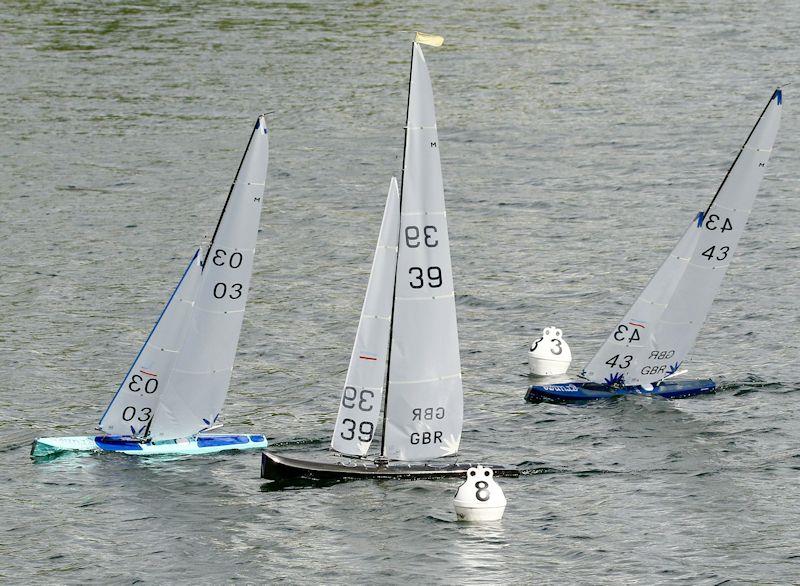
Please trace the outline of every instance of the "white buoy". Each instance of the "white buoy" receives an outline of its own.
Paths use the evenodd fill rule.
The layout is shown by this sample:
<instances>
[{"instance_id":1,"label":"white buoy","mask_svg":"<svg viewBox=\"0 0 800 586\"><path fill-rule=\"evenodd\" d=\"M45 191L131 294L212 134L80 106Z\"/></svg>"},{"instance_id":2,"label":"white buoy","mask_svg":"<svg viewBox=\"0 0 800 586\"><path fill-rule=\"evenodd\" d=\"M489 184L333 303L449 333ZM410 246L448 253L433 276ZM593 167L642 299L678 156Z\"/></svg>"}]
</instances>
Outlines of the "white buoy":
<instances>
[{"instance_id":1,"label":"white buoy","mask_svg":"<svg viewBox=\"0 0 800 586\"><path fill-rule=\"evenodd\" d=\"M542 376L558 375L565 374L570 365L572 358L571 350L562 336L561 330L551 326L543 329L542 336L532 343L529 353L529 365L531 374Z\"/></svg>"},{"instance_id":2,"label":"white buoy","mask_svg":"<svg viewBox=\"0 0 800 586\"><path fill-rule=\"evenodd\" d=\"M507 504L507 500L501 488L493 479L493 470L479 465L475 468L469 468L467 472L467 479L459 488L454 498L454 505L458 521L496 521L502 518Z\"/></svg>"}]
</instances>

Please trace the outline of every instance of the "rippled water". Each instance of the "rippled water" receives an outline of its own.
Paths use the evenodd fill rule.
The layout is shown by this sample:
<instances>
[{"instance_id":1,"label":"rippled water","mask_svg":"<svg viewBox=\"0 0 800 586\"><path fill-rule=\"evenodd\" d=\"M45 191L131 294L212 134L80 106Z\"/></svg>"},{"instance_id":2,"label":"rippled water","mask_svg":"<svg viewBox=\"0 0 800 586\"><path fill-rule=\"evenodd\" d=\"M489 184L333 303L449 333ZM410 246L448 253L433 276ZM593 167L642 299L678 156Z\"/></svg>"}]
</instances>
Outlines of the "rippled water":
<instances>
[{"instance_id":1,"label":"rippled water","mask_svg":"<svg viewBox=\"0 0 800 586\"><path fill-rule=\"evenodd\" d=\"M546 324L563 327L580 369L679 237L687 218L705 206L775 85L796 80L800 10L795 2L502 3L468 2L103 2L11 2L0 13L2 255L0 353L0 582L318 582L785 583L800 582L798 350L798 122L794 115L795 87L786 88L783 128L749 226L694 354L691 373L724 381L716 396L674 402L628 399L582 407L525 405L526 346ZM389 177L401 167L409 46L415 28L444 34L446 46L426 51L434 85L454 264L466 399L463 457L522 464L529 474L502 484L510 503L502 523L474 527L453 522L454 482L364 482L278 491L260 479L258 454L170 460L104 456L30 463L27 442L36 435L90 433L196 245L213 226L256 113L272 111L270 176L251 295L226 414L228 429L266 432L277 447L322 453L327 446L359 313Z\"/></svg>"}]
</instances>

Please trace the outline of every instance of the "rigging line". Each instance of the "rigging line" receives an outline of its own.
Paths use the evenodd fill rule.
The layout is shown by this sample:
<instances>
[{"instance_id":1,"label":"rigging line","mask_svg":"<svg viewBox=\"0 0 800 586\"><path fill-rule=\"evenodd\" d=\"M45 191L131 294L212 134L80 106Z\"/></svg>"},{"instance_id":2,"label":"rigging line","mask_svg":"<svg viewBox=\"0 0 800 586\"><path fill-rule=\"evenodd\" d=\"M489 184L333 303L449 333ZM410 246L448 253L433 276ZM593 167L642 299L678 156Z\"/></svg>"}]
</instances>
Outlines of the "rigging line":
<instances>
[{"instance_id":1,"label":"rigging line","mask_svg":"<svg viewBox=\"0 0 800 586\"><path fill-rule=\"evenodd\" d=\"M739 159L752 135L758 126L767 110L780 91L780 87L773 91L773 93L759 116L757 121L751 130L722 181L715 194L702 216L705 218L708 214L717 197L726 183L729 176Z\"/></svg>"},{"instance_id":2,"label":"rigging line","mask_svg":"<svg viewBox=\"0 0 800 586\"><path fill-rule=\"evenodd\" d=\"M405 185L404 180L406 158L408 147L408 129L410 106L415 43L412 41L412 50L409 71L408 94L407 102L406 123L404 133L404 144L399 193L399 215L397 239L397 249L394 274L394 280L391 315L389 327L389 337L386 364L386 368L382 408L383 412L380 454L381 458L386 458L386 434L389 382L393 329L397 289L397 269L399 258L400 235L402 230L402 214L403 194Z\"/></svg>"},{"instance_id":3,"label":"rigging line","mask_svg":"<svg viewBox=\"0 0 800 586\"><path fill-rule=\"evenodd\" d=\"M237 183L242 166L251 146L253 137L256 136L256 132L260 125L263 115L259 115L255 124L246 148L240 162L233 182L231 186L222 210L207 249L206 249L202 265L203 269L205 269L207 258L211 250L212 250L215 238L220 227L233 191ZM264 120L264 124L266 125L266 120Z\"/></svg>"}]
</instances>

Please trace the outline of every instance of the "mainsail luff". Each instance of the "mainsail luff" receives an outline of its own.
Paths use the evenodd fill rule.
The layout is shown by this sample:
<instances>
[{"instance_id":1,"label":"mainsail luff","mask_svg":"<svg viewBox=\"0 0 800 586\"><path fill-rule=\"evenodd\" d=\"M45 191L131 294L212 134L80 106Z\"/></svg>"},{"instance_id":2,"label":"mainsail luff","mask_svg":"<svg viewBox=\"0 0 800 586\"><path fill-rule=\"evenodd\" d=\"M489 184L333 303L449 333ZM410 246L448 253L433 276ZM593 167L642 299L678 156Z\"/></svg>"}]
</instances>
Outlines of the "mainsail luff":
<instances>
[{"instance_id":1,"label":"mainsail luff","mask_svg":"<svg viewBox=\"0 0 800 586\"><path fill-rule=\"evenodd\" d=\"M387 406L391 358L393 326L394 322L397 279L397 264L399 256L400 238L400 232L399 215L402 208L402 199L406 158L408 146L408 116L411 99L411 87L416 43L412 43L411 57L409 63L409 70L407 96L406 124L404 128L403 151L403 157L402 161L398 210L397 250L395 257L395 272L392 284L392 300L389 325L389 345L387 355L386 366L384 375L385 379L383 399L381 409L383 415L381 429L380 460L387 461L386 445L387 413Z\"/></svg>"},{"instance_id":2,"label":"mainsail luff","mask_svg":"<svg viewBox=\"0 0 800 586\"><path fill-rule=\"evenodd\" d=\"M250 282L267 171L268 151L268 132L264 115L257 120L205 257L201 279L185 342L150 425L150 436L157 440L187 437L214 426L217 422L228 390Z\"/></svg>"},{"instance_id":3,"label":"mainsail luff","mask_svg":"<svg viewBox=\"0 0 800 586\"><path fill-rule=\"evenodd\" d=\"M400 206L400 234L391 329L389 379L386 395L383 454L394 460L422 460L456 453L460 442L463 413L463 397L453 283L432 88L424 57L418 44L413 42Z\"/></svg>"},{"instance_id":4,"label":"mainsail luff","mask_svg":"<svg viewBox=\"0 0 800 586\"><path fill-rule=\"evenodd\" d=\"M331 444L332 449L344 454L356 456L366 455L372 442L381 408L384 393L394 289L393 284L396 272L397 250L397 238L399 227L399 192L396 179L392 177L391 181L362 310L351 356Z\"/></svg>"},{"instance_id":5,"label":"mainsail luff","mask_svg":"<svg viewBox=\"0 0 800 586\"><path fill-rule=\"evenodd\" d=\"M160 397L166 391L166 384L185 336L188 321L202 272L198 249L185 270L109 405L101 417L99 427L104 433L143 438Z\"/></svg>"},{"instance_id":6,"label":"mainsail luff","mask_svg":"<svg viewBox=\"0 0 800 586\"><path fill-rule=\"evenodd\" d=\"M781 90L777 89L772 95L731 166L706 211L698 213L679 242L637 300L583 371L582 376L594 382L612 385L632 385L657 383L678 370L690 351L705 320L743 231L763 177L779 126L782 100Z\"/></svg>"}]
</instances>

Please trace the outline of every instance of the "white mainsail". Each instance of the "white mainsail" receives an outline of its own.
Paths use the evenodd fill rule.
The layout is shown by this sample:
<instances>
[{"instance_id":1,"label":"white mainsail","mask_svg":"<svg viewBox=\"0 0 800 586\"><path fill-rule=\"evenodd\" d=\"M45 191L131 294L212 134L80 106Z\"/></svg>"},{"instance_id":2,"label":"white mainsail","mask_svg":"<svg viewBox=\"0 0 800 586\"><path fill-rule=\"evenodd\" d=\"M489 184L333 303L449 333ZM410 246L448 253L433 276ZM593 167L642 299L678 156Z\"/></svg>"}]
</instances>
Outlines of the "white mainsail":
<instances>
[{"instance_id":1,"label":"white mainsail","mask_svg":"<svg viewBox=\"0 0 800 586\"><path fill-rule=\"evenodd\" d=\"M166 387L166 382L172 370L184 339L201 272L199 249L194 255L145 342L119 387L114 397L99 422L100 429L106 433L118 435L143 436L158 402Z\"/></svg>"},{"instance_id":2,"label":"white mainsail","mask_svg":"<svg viewBox=\"0 0 800 586\"><path fill-rule=\"evenodd\" d=\"M782 92L776 89L706 211L698 213L677 245L623 319L582 372L582 376L593 382L625 386L655 383L678 371L694 344L743 232L765 171L779 127L782 107Z\"/></svg>"},{"instance_id":3,"label":"white mainsail","mask_svg":"<svg viewBox=\"0 0 800 586\"><path fill-rule=\"evenodd\" d=\"M458 451L463 421L463 396L453 283L433 95L428 69L419 44L413 42L400 214L399 248L396 273L389 364L389 380L386 402L383 455L395 460L420 460L452 454Z\"/></svg>"},{"instance_id":4,"label":"white mainsail","mask_svg":"<svg viewBox=\"0 0 800 586\"><path fill-rule=\"evenodd\" d=\"M266 179L268 158L268 131L264 116L259 116L204 260L201 279L185 340L149 427L149 435L156 440L187 437L213 426L217 422L228 390L249 288Z\"/></svg>"},{"instance_id":5,"label":"white mainsail","mask_svg":"<svg viewBox=\"0 0 800 586\"><path fill-rule=\"evenodd\" d=\"M396 267L399 223L399 193L396 179L392 177L369 280L343 391L331 444L334 450L348 455L363 456L367 454L375 432L381 407L385 380Z\"/></svg>"}]
</instances>

